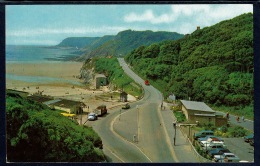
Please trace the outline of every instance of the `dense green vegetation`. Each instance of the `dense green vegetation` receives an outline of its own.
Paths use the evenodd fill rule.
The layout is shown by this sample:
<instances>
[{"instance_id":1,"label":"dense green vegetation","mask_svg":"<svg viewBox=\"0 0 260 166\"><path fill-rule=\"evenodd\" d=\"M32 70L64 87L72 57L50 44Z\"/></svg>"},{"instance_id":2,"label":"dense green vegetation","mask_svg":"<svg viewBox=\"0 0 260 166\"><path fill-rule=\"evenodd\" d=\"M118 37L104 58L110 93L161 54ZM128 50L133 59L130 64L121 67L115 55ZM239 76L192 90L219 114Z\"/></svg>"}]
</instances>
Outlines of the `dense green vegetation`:
<instances>
[{"instance_id":1,"label":"dense green vegetation","mask_svg":"<svg viewBox=\"0 0 260 166\"><path fill-rule=\"evenodd\" d=\"M253 17L252 13L247 13L234 18L230 20L223 21L213 26L197 30L181 39L173 41L166 41L159 43L155 43L148 46L141 46L131 51L125 58L125 59L141 77L149 80L159 90L164 93L165 97L172 93L179 99L190 99L194 101L202 101L206 103L232 112L240 115L244 115L249 118L253 118L253 106L254 102L253 97L254 92L253 81L253 70L254 66L253 62Z\"/></svg>"},{"instance_id":2,"label":"dense green vegetation","mask_svg":"<svg viewBox=\"0 0 260 166\"><path fill-rule=\"evenodd\" d=\"M122 89L129 94L130 94L134 96L141 96L142 92L140 85L136 84L129 76L125 74L118 61L117 58L113 57L114 58L97 58L96 62L95 63L95 72L100 73L106 73L104 74L108 77L108 81L114 85L116 89Z\"/></svg>"},{"instance_id":3,"label":"dense green vegetation","mask_svg":"<svg viewBox=\"0 0 260 166\"><path fill-rule=\"evenodd\" d=\"M55 110L56 111L51 110L46 106L22 97L18 94L6 92L6 127L7 161L10 162L95 162L104 161L105 159L102 149L102 141L92 128L80 126L74 121L62 116L59 111Z\"/></svg>"},{"instance_id":4,"label":"dense green vegetation","mask_svg":"<svg viewBox=\"0 0 260 166\"><path fill-rule=\"evenodd\" d=\"M99 41L95 43L93 43L93 47L88 47L88 46L84 49L89 50L80 58L83 59L87 59L96 56L106 56L110 55L115 56L123 56L128 53L132 50L142 45L146 45L146 46L156 42L160 42L166 40L176 40L182 38L184 35L176 33L177 32L165 32L161 31L155 32L147 30L148 31L140 31L127 30L119 32L116 36L109 38L110 40L106 37L104 37Z\"/></svg>"},{"instance_id":5,"label":"dense green vegetation","mask_svg":"<svg viewBox=\"0 0 260 166\"><path fill-rule=\"evenodd\" d=\"M82 48L88 45L89 45L95 41L99 39L99 37L69 37L65 39L62 42L55 46L58 47L75 47Z\"/></svg>"},{"instance_id":6,"label":"dense green vegetation","mask_svg":"<svg viewBox=\"0 0 260 166\"><path fill-rule=\"evenodd\" d=\"M101 73L108 77L108 81L111 87L113 86L115 90L118 89L123 89L126 93L131 94L131 95L140 97L142 95L142 91L141 86L134 82L129 76L125 74L116 57L97 57L96 58L92 58L91 60L86 61L82 68L84 68L88 69L93 67L95 69L95 73Z\"/></svg>"}]
</instances>

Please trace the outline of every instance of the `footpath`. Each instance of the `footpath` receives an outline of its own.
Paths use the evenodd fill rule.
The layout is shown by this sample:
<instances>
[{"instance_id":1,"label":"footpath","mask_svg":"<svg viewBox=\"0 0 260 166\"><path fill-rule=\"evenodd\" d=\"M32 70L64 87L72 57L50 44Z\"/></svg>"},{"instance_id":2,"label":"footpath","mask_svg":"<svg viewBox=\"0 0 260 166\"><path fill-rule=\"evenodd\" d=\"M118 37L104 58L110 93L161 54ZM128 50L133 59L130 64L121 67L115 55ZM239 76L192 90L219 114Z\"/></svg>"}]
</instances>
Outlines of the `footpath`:
<instances>
[{"instance_id":1,"label":"footpath","mask_svg":"<svg viewBox=\"0 0 260 166\"><path fill-rule=\"evenodd\" d=\"M174 133L173 122L175 121L175 117L173 116L172 112L165 102L165 109L161 110L160 109L163 121L163 126L165 127L167 134L169 137L171 145L168 146L172 146L177 159L176 163L177 162L182 163L196 163L200 162L194 153L194 152L186 136L180 131L179 127L176 128L176 137L175 146L174 143ZM137 120L137 113L136 109L132 110L122 110L121 114L116 118L113 124L113 130L123 139L137 146L137 147L141 147L142 142L137 142L135 141L138 129Z\"/></svg>"}]
</instances>

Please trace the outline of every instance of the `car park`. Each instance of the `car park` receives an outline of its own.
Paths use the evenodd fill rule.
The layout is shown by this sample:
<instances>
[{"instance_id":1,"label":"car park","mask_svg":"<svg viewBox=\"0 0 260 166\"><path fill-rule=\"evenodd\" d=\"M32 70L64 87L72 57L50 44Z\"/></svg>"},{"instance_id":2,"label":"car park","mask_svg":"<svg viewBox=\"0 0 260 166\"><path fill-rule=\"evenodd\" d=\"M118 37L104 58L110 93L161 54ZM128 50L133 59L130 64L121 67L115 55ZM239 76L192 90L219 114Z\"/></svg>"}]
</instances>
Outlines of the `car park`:
<instances>
[{"instance_id":1,"label":"car park","mask_svg":"<svg viewBox=\"0 0 260 166\"><path fill-rule=\"evenodd\" d=\"M201 131L197 133L194 134L194 139L197 140L199 138L203 138L209 135L214 135L214 132L210 130L205 130Z\"/></svg>"},{"instance_id":2,"label":"car park","mask_svg":"<svg viewBox=\"0 0 260 166\"><path fill-rule=\"evenodd\" d=\"M88 120L91 121L93 121L98 119L98 116L94 113L90 113L88 116Z\"/></svg>"},{"instance_id":3,"label":"car park","mask_svg":"<svg viewBox=\"0 0 260 166\"><path fill-rule=\"evenodd\" d=\"M216 162L239 162L240 160L240 158L234 154L232 153L224 153L221 155L214 155L213 161L214 160Z\"/></svg>"},{"instance_id":4,"label":"car park","mask_svg":"<svg viewBox=\"0 0 260 166\"><path fill-rule=\"evenodd\" d=\"M254 139L254 134L250 134L246 136L244 136L244 140L245 142L249 142L249 141Z\"/></svg>"},{"instance_id":5,"label":"car park","mask_svg":"<svg viewBox=\"0 0 260 166\"><path fill-rule=\"evenodd\" d=\"M231 153L229 149L221 148L218 148L208 151L208 155L213 158L215 154L216 155L222 155L224 153Z\"/></svg>"}]
</instances>

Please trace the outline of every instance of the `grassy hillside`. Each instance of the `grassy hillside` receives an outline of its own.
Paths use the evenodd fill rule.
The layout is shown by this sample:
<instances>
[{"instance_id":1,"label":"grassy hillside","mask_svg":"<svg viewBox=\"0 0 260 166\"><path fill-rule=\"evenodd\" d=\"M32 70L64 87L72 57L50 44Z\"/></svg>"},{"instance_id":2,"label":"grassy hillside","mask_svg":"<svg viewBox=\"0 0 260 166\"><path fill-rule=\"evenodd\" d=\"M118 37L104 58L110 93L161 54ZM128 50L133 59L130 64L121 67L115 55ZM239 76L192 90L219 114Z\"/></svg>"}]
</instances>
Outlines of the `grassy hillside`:
<instances>
[{"instance_id":1,"label":"grassy hillside","mask_svg":"<svg viewBox=\"0 0 260 166\"><path fill-rule=\"evenodd\" d=\"M177 32L166 32L158 31L160 32L146 31L141 31L125 30L127 31L122 31L117 34L113 39L109 40L90 52L85 53L85 55L83 55L83 59L87 59L91 57L98 56L106 56L110 55L115 56L123 56L128 53L132 50L142 45L149 45L156 42L160 42L166 40L174 40L182 38L184 35L176 33Z\"/></svg>"},{"instance_id":2,"label":"grassy hillside","mask_svg":"<svg viewBox=\"0 0 260 166\"><path fill-rule=\"evenodd\" d=\"M6 95L6 130L7 158L7 162L95 162L104 161L105 159L102 149L102 141L92 128L79 126L76 122L67 118L60 114L60 112L56 110L51 110L46 106L24 98L15 93L7 92Z\"/></svg>"},{"instance_id":3,"label":"grassy hillside","mask_svg":"<svg viewBox=\"0 0 260 166\"><path fill-rule=\"evenodd\" d=\"M239 16L230 20L223 21L213 26L197 30L181 39L174 41L167 41L153 44L149 46L142 46L135 49L125 57L126 61L133 66L134 70L139 73L142 77L150 79L153 84L167 96L171 93L175 94L178 99L189 99L197 101L201 101L229 110L233 110L234 113L243 114L252 118L253 116L253 95L254 91L253 82L253 17L252 13L248 13Z\"/></svg>"},{"instance_id":4,"label":"grassy hillside","mask_svg":"<svg viewBox=\"0 0 260 166\"><path fill-rule=\"evenodd\" d=\"M86 46L91 44L100 38L101 37L71 37L64 39L62 42L55 46L58 47L73 47L77 48L75 47L81 48L86 47Z\"/></svg>"},{"instance_id":5,"label":"grassy hillside","mask_svg":"<svg viewBox=\"0 0 260 166\"><path fill-rule=\"evenodd\" d=\"M114 87L114 90L117 90L122 89L129 94L140 97L142 94L142 90L141 86L134 82L129 76L125 74L117 59L118 58L112 57L113 58L103 57L94 57L96 58L92 58L85 62L82 68L82 70L91 70L93 67L95 73L101 73L107 76L110 87Z\"/></svg>"}]
</instances>

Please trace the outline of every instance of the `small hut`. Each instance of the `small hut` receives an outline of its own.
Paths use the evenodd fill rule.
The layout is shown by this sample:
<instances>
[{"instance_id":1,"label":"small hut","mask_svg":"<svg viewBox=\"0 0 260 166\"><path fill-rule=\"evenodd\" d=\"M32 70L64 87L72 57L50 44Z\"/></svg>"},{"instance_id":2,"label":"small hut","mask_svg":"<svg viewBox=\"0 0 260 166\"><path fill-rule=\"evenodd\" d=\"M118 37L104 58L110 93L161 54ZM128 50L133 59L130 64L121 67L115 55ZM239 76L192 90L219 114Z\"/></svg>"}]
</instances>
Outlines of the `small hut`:
<instances>
[{"instance_id":1,"label":"small hut","mask_svg":"<svg viewBox=\"0 0 260 166\"><path fill-rule=\"evenodd\" d=\"M127 102L127 96L128 94L124 91L120 93L120 101L125 102Z\"/></svg>"},{"instance_id":2,"label":"small hut","mask_svg":"<svg viewBox=\"0 0 260 166\"><path fill-rule=\"evenodd\" d=\"M102 86L108 85L107 84L107 79L105 75L103 74L98 74L96 75L95 76L95 85L96 89L98 89Z\"/></svg>"}]
</instances>

